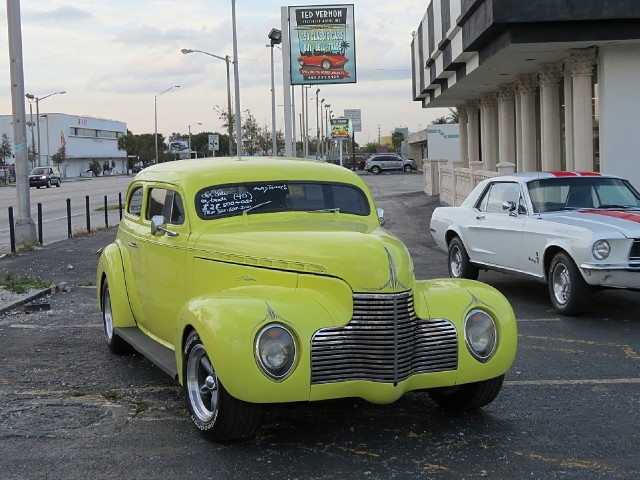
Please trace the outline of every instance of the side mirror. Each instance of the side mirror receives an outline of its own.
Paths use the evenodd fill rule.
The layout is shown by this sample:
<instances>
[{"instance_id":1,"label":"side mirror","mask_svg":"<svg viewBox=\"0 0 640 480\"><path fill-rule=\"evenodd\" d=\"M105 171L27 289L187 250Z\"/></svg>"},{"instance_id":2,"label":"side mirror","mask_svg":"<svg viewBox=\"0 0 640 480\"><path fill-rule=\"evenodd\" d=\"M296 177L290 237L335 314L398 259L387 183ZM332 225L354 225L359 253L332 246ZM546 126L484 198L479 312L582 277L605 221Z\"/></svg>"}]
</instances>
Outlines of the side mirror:
<instances>
[{"instance_id":1,"label":"side mirror","mask_svg":"<svg viewBox=\"0 0 640 480\"><path fill-rule=\"evenodd\" d=\"M384 214L384 210L381 208L377 208L377 212L379 220L381 226L384 226L385 224Z\"/></svg>"},{"instance_id":2,"label":"side mirror","mask_svg":"<svg viewBox=\"0 0 640 480\"><path fill-rule=\"evenodd\" d=\"M163 215L154 215L151 220L151 234L154 236L161 236L166 233L168 236L173 237L178 236L178 233L171 230L165 228L165 219Z\"/></svg>"},{"instance_id":3,"label":"side mirror","mask_svg":"<svg viewBox=\"0 0 640 480\"><path fill-rule=\"evenodd\" d=\"M515 202L511 201L504 201L502 205L502 209L508 211L510 215L516 215L515 211L516 211L517 206Z\"/></svg>"}]
</instances>

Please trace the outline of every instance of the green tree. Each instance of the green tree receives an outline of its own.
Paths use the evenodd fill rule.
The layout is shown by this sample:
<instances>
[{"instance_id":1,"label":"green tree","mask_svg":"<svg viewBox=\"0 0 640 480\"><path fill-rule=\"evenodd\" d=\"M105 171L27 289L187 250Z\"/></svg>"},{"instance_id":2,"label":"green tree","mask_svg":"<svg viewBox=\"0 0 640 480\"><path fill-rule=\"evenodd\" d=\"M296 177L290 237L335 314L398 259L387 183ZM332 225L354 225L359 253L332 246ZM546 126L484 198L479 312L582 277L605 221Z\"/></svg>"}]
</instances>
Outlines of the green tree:
<instances>
[{"instance_id":1,"label":"green tree","mask_svg":"<svg viewBox=\"0 0 640 480\"><path fill-rule=\"evenodd\" d=\"M446 117L444 116L439 116L441 117L437 117L432 123L433 124L447 124L448 122Z\"/></svg>"},{"instance_id":2,"label":"green tree","mask_svg":"<svg viewBox=\"0 0 640 480\"><path fill-rule=\"evenodd\" d=\"M99 176L102 172L102 166L98 160L94 159L95 160L92 160L89 166L89 170L92 172L93 176Z\"/></svg>"},{"instance_id":3,"label":"green tree","mask_svg":"<svg viewBox=\"0 0 640 480\"><path fill-rule=\"evenodd\" d=\"M224 136L220 135L220 147L216 155L219 156L227 155L229 150L229 141L232 141L232 152L236 151L234 147L235 129L235 114L233 113L229 114L228 109L217 105L213 107L217 113L219 118L222 122L222 130L227 132ZM228 131L231 132L232 137L230 140ZM210 156L212 152L210 152L205 156ZM231 129L229 131L229 125L231 125ZM224 141L224 147L222 146Z\"/></svg>"},{"instance_id":4,"label":"green tree","mask_svg":"<svg viewBox=\"0 0 640 480\"><path fill-rule=\"evenodd\" d=\"M364 153L376 153L378 148L380 147L380 144L376 142L368 142L361 148L361 152Z\"/></svg>"},{"instance_id":5,"label":"green tree","mask_svg":"<svg viewBox=\"0 0 640 480\"><path fill-rule=\"evenodd\" d=\"M397 153L400 150L402 143L405 139L405 137L403 133L399 131L394 131L391 136L392 145Z\"/></svg>"},{"instance_id":6,"label":"green tree","mask_svg":"<svg viewBox=\"0 0 640 480\"><path fill-rule=\"evenodd\" d=\"M449 108L449 114L447 117L447 123L456 124L460 123L459 122L459 114L457 110L458 109Z\"/></svg>"},{"instance_id":7,"label":"green tree","mask_svg":"<svg viewBox=\"0 0 640 480\"><path fill-rule=\"evenodd\" d=\"M0 142L0 165L5 165L7 160L7 159L11 158L13 154L12 147L7 134L3 132Z\"/></svg>"},{"instance_id":8,"label":"green tree","mask_svg":"<svg viewBox=\"0 0 640 480\"><path fill-rule=\"evenodd\" d=\"M257 123L257 122L249 110L245 110L245 118L242 126L243 142L243 150L248 155L253 155L261 149L261 135L260 128Z\"/></svg>"},{"instance_id":9,"label":"green tree","mask_svg":"<svg viewBox=\"0 0 640 480\"><path fill-rule=\"evenodd\" d=\"M65 162L66 158L66 148L64 145L59 148L57 152L51 156L51 161L58 167Z\"/></svg>"},{"instance_id":10,"label":"green tree","mask_svg":"<svg viewBox=\"0 0 640 480\"><path fill-rule=\"evenodd\" d=\"M125 151L127 156L127 168L132 169L137 160L135 157L137 156L137 137L129 130L127 130L127 134L122 136L118 138L117 144L118 150Z\"/></svg>"}]
</instances>

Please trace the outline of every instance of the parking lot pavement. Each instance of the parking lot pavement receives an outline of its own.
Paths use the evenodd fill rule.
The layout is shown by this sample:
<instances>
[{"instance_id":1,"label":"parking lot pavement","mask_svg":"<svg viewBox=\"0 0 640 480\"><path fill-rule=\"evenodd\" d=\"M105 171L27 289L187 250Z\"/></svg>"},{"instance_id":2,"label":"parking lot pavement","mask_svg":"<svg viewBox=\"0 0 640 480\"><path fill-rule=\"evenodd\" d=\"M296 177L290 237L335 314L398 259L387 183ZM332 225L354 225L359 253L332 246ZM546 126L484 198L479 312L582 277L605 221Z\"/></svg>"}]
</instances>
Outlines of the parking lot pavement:
<instances>
[{"instance_id":1,"label":"parking lot pavement","mask_svg":"<svg viewBox=\"0 0 640 480\"><path fill-rule=\"evenodd\" d=\"M514 306L519 324L519 352L497 401L476 413L452 416L436 406L423 391L408 394L392 405L373 405L358 399L266 406L263 425L252 440L224 445L209 444L196 433L187 416L180 386L139 355L117 356L109 353L104 341L95 288L96 251L114 239L115 227L83 237L59 242L34 251L0 259L0 276L10 271L18 275L36 276L55 284L66 281L69 291L49 295L50 310L26 314L21 308L0 317L0 477L4 479L168 478L197 478L223 480L266 478L293 479L469 479L473 478L530 479L640 479L640 368L639 298L632 292L604 292L597 294L593 312L582 318L560 318L549 307L544 285L503 275L482 272L479 277L504 292ZM439 200L421 193L421 175L364 176L371 187L378 207L384 208L388 227L409 246L418 278L446 277L446 254L437 250L428 232L429 215Z\"/></svg>"}]
</instances>

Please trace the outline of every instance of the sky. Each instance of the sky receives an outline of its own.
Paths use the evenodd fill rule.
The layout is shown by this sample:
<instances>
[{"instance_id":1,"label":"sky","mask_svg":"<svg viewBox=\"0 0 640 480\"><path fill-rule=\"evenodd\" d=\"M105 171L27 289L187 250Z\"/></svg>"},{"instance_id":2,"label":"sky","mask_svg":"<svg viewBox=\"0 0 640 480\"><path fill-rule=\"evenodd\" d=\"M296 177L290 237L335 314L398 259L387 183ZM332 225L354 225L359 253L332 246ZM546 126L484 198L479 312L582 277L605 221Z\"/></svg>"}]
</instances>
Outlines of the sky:
<instances>
[{"instance_id":1,"label":"sky","mask_svg":"<svg viewBox=\"0 0 640 480\"><path fill-rule=\"evenodd\" d=\"M233 57L232 0L109 0L73 2L60 0L22 0L20 4L25 91L41 98L54 92L64 91L40 101L40 113L62 113L121 121L135 134L154 133L154 102L156 95L175 85L180 85L157 98L158 132L168 136L174 132L224 131L215 107L227 108L226 66L224 61L199 53L183 55L181 49L201 50L216 55ZM426 8L425 0L402 0L402 6L387 0L348 1L354 5L357 83L322 85L318 98L331 106L335 116L341 116L345 109L361 109L362 132L355 135L358 143L376 142L379 135L389 135L397 127L406 127L411 132L423 129L437 117L448 114L446 109L424 109L412 97L410 43ZM259 124L271 127L271 66L268 34L272 28L281 28L281 1L261 0L237 0L235 5L241 111L249 109ZM6 6L0 20L0 44L5 57L0 63L0 114L11 114L11 99ZM277 129L283 129L282 52L277 46L274 55ZM315 132L316 114L315 87L309 90L309 127ZM342 3L299 0L288 6L335 5ZM301 112L301 87L295 87L296 114Z\"/></svg>"}]
</instances>

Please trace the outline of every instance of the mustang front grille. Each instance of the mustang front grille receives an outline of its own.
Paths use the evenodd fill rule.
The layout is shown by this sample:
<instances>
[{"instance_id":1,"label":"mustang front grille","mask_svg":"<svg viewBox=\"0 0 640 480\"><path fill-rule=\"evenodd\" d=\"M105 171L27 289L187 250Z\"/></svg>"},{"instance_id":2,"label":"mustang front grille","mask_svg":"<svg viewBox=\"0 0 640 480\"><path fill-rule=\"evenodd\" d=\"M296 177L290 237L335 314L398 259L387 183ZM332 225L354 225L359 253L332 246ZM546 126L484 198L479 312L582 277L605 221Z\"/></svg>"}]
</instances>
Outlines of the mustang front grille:
<instances>
[{"instance_id":1,"label":"mustang front grille","mask_svg":"<svg viewBox=\"0 0 640 480\"><path fill-rule=\"evenodd\" d=\"M640 262L640 240L634 240L629 255L629 261L634 262Z\"/></svg>"},{"instance_id":2,"label":"mustang front grille","mask_svg":"<svg viewBox=\"0 0 640 480\"><path fill-rule=\"evenodd\" d=\"M319 330L314 334L311 344L312 384L317 384L355 380L395 383L402 381L415 374L453 370L457 369L458 345L456 328L448 321L443 319L420 320L415 316L412 291L396 294L353 294L354 313L352 319L346 326Z\"/></svg>"}]
</instances>

